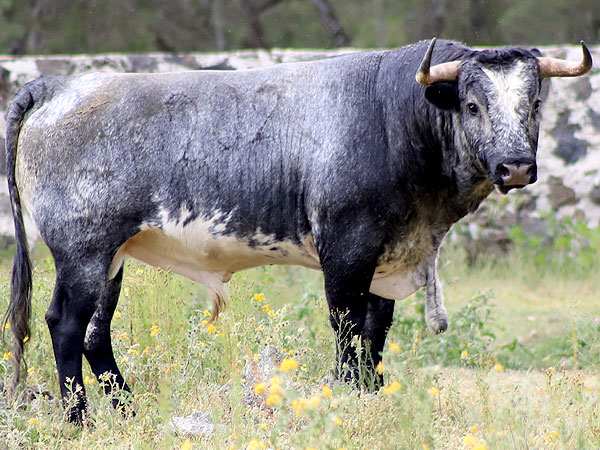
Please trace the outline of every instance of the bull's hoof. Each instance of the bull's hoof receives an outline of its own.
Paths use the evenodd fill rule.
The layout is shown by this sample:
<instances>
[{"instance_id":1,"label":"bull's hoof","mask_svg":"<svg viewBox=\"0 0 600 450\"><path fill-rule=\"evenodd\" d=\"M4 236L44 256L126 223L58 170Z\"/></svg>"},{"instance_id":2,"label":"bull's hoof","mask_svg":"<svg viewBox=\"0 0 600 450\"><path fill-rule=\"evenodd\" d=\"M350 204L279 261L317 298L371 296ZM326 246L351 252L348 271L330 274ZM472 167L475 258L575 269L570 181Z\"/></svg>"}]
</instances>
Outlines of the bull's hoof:
<instances>
[{"instance_id":1,"label":"bull's hoof","mask_svg":"<svg viewBox=\"0 0 600 450\"><path fill-rule=\"evenodd\" d=\"M443 308L437 308L435 311L429 312L426 316L426 320L428 327L433 333L438 334L442 333L446 331L448 327L448 320L447 311Z\"/></svg>"}]
</instances>

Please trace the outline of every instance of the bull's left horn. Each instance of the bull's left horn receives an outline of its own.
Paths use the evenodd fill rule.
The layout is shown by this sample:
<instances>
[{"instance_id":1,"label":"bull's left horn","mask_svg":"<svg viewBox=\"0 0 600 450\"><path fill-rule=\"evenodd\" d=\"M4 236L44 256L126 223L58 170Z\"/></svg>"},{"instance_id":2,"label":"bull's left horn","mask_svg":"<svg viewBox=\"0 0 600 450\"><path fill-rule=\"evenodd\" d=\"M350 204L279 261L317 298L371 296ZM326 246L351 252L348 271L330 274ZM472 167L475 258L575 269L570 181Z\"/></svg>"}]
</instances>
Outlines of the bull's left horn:
<instances>
[{"instance_id":1,"label":"bull's left horn","mask_svg":"<svg viewBox=\"0 0 600 450\"><path fill-rule=\"evenodd\" d=\"M436 42L436 38L433 38L423 59L419 69L416 75L416 81L422 85L430 85L436 82L453 82L458 79L459 71L460 61L455 61L443 63L430 67L434 47Z\"/></svg>"},{"instance_id":2,"label":"bull's left horn","mask_svg":"<svg viewBox=\"0 0 600 450\"><path fill-rule=\"evenodd\" d=\"M589 50L583 41L581 41L583 56L583 60L580 62L575 62L559 59L547 57L542 57L538 58L539 64L539 73L541 78L558 77L572 77L584 75L592 69L592 58Z\"/></svg>"}]
</instances>

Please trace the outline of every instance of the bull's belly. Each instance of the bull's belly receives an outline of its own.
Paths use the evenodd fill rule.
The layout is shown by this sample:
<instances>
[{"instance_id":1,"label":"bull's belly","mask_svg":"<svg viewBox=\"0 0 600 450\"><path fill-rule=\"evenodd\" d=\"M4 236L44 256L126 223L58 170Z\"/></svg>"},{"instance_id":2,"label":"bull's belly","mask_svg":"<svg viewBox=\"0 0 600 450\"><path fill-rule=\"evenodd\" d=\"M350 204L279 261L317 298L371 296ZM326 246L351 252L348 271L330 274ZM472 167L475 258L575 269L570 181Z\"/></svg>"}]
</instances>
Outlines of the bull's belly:
<instances>
[{"instance_id":1,"label":"bull's belly","mask_svg":"<svg viewBox=\"0 0 600 450\"><path fill-rule=\"evenodd\" d=\"M214 291L222 291L222 285L230 280L233 273L250 268L272 264L299 265L315 269L321 269L311 234L306 236L303 245L297 245L287 241L271 243L267 246L249 246L246 240L241 240L232 236L210 237L197 236L194 244L169 234L157 228L150 228L139 233L127 241L120 249L114 259L110 277L115 276L126 257L131 257L153 266L165 269L200 283ZM416 270L411 272L382 274L374 277L370 286L370 293L392 300L401 300L411 295L425 284Z\"/></svg>"},{"instance_id":2,"label":"bull's belly","mask_svg":"<svg viewBox=\"0 0 600 450\"><path fill-rule=\"evenodd\" d=\"M123 244L114 257L108 278L116 276L125 259L130 257L156 267L162 268L200 283L215 292L223 292L223 285L228 282L233 274L242 270L265 265L298 265L319 270L321 269L318 254L311 234L307 234L299 244L288 240L276 241L271 237L258 232L250 239L224 234L224 224L227 220L221 216L217 215L210 220L195 220L183 226L183 220L175 222L164 222L161 228L144 226L141 231ZM370 286L370 292L382 297L394 300L404 299L424 285L425 281L418 268L409 271L386 265L378 268Z\"/></svg>"},{"instance_id":3,"label":"bull's belly","mask_svg":"<svg viewBox=\"0 0 600 450\"><path fill-rule=\"evenodd\" d=\"M413 270L403 270L386 273L384 272L376 271L376 275L373 278L370 288L370 292L381 297L393 300L401 300L411 295L426 284L426 280L420 266Z\"/></svg>"},{"instance_id":4,"label":"bull's belly","mask_svg":"<svg viewBox=\"0 0 600 450\"><path fill-rule=\"evenodd\" d=\"M254 267L273 264L298 265L320 270L319 258L311 234L306 235L301 243L295 243L289 240L275 241L272 236L268 236L258 233L250 239L224 234L224 226L220 225L214 220L195 220L183 226L183 221L163 223L163 227L145 227L121 246L114 258L109 275L109 279L115 276L127 257L131 257L153 266L162 268L203 284L213 291L222 291L224 283L229 281L233 273Z\"/></svg>"}]
</instances>

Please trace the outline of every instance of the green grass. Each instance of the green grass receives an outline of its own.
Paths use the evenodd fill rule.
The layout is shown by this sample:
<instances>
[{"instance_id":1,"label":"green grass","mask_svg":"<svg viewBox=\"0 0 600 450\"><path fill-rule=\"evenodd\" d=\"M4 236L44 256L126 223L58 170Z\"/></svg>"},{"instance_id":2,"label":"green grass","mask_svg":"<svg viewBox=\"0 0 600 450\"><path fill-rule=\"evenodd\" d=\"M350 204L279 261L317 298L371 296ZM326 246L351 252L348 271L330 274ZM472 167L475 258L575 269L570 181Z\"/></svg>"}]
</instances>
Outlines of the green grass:
<instances>
[{"instance_id":1,"label":"green grass","mask_svg":"<svg viewBox=\"0 0 600 450\"><path fill-rule=\"evenodd\" d=\"M444 335L430 335L423 322L423 292L396 305L395 319L383 357L387 388L375 394L361 394L344 385L322 380L333 371L335 344L319 273L295 267L260 268L237 274L229 285L231 301L212 331L203 322L211 305L204 289L179 277L133 262L128 263L121 297L111 331L117 360L135 394L132 401L137 417L126 420L111 407L86 363L84 369L94 426L81 429L63 422L60 401L38 398L32 402L0 400L0 448L79 449L102 448L181 448L187 437L175 435L169 426L170 417L186 415L196 410L209 411L217 429L211 439L192 438L192 448L221 449L233 448L322 449L474 448L476 442L490 448L596 448L600 446L599 403L600 328L598 294L600 286L597 230L570 231L576 238L585 233L592 244L583 252L571 255L576 239L567 239L550 246L536 246L524 237L508 256L489 258L469 267L460 248L447 243L439 260L451 326ZM27 383L58 397L58 384L51 344L43 317L54 286L53 262L42 249L35 254L32 336L25 349L30 370ZM243 403L243 368L269 343L293 356L300 366L282 375L281 400L276 409L250 408ZM8 300L9 261L0 265L0 296ZM12 371L9 362L1 359L0 379L9 384ZM324 382L333 390L329 398L321 388ZM264 301L255 300L255 293L264 293ZM0 355L10 350L3 346Z\"/></svg>"}]
</instances>

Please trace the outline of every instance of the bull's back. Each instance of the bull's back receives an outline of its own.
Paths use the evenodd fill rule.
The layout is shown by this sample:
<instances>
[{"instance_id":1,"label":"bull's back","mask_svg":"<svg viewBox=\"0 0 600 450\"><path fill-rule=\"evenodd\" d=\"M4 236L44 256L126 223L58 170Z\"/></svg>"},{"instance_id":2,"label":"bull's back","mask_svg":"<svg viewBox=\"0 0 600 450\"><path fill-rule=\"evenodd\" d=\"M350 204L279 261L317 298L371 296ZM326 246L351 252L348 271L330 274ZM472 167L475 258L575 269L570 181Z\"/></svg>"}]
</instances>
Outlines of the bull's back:
<instances>
[{"instance_id":1,"label":"bull's back","mask_svg":"<svg viewBox=\"0 0 600 450\"><path fill-rule=\"evenodd\" d=\"M227 274L249 267L272 263L300 264L315 268L319 266L303 203L303 165L319 138L305 121L297 91L289 88L290 72L271 77L268 73L255 72L245 76L232 73L195 73L160 75L113 75L99 74L66 80L52 98L28 114L21 130L17 161L17 180L26 210L32 215L51 249L94 235L96 240L109 238L108 233L118 233L109 239L121 248L113 265L113 273L124 256L132 256L206 283L202 272Z\"/></svg>"}]
</instances>

